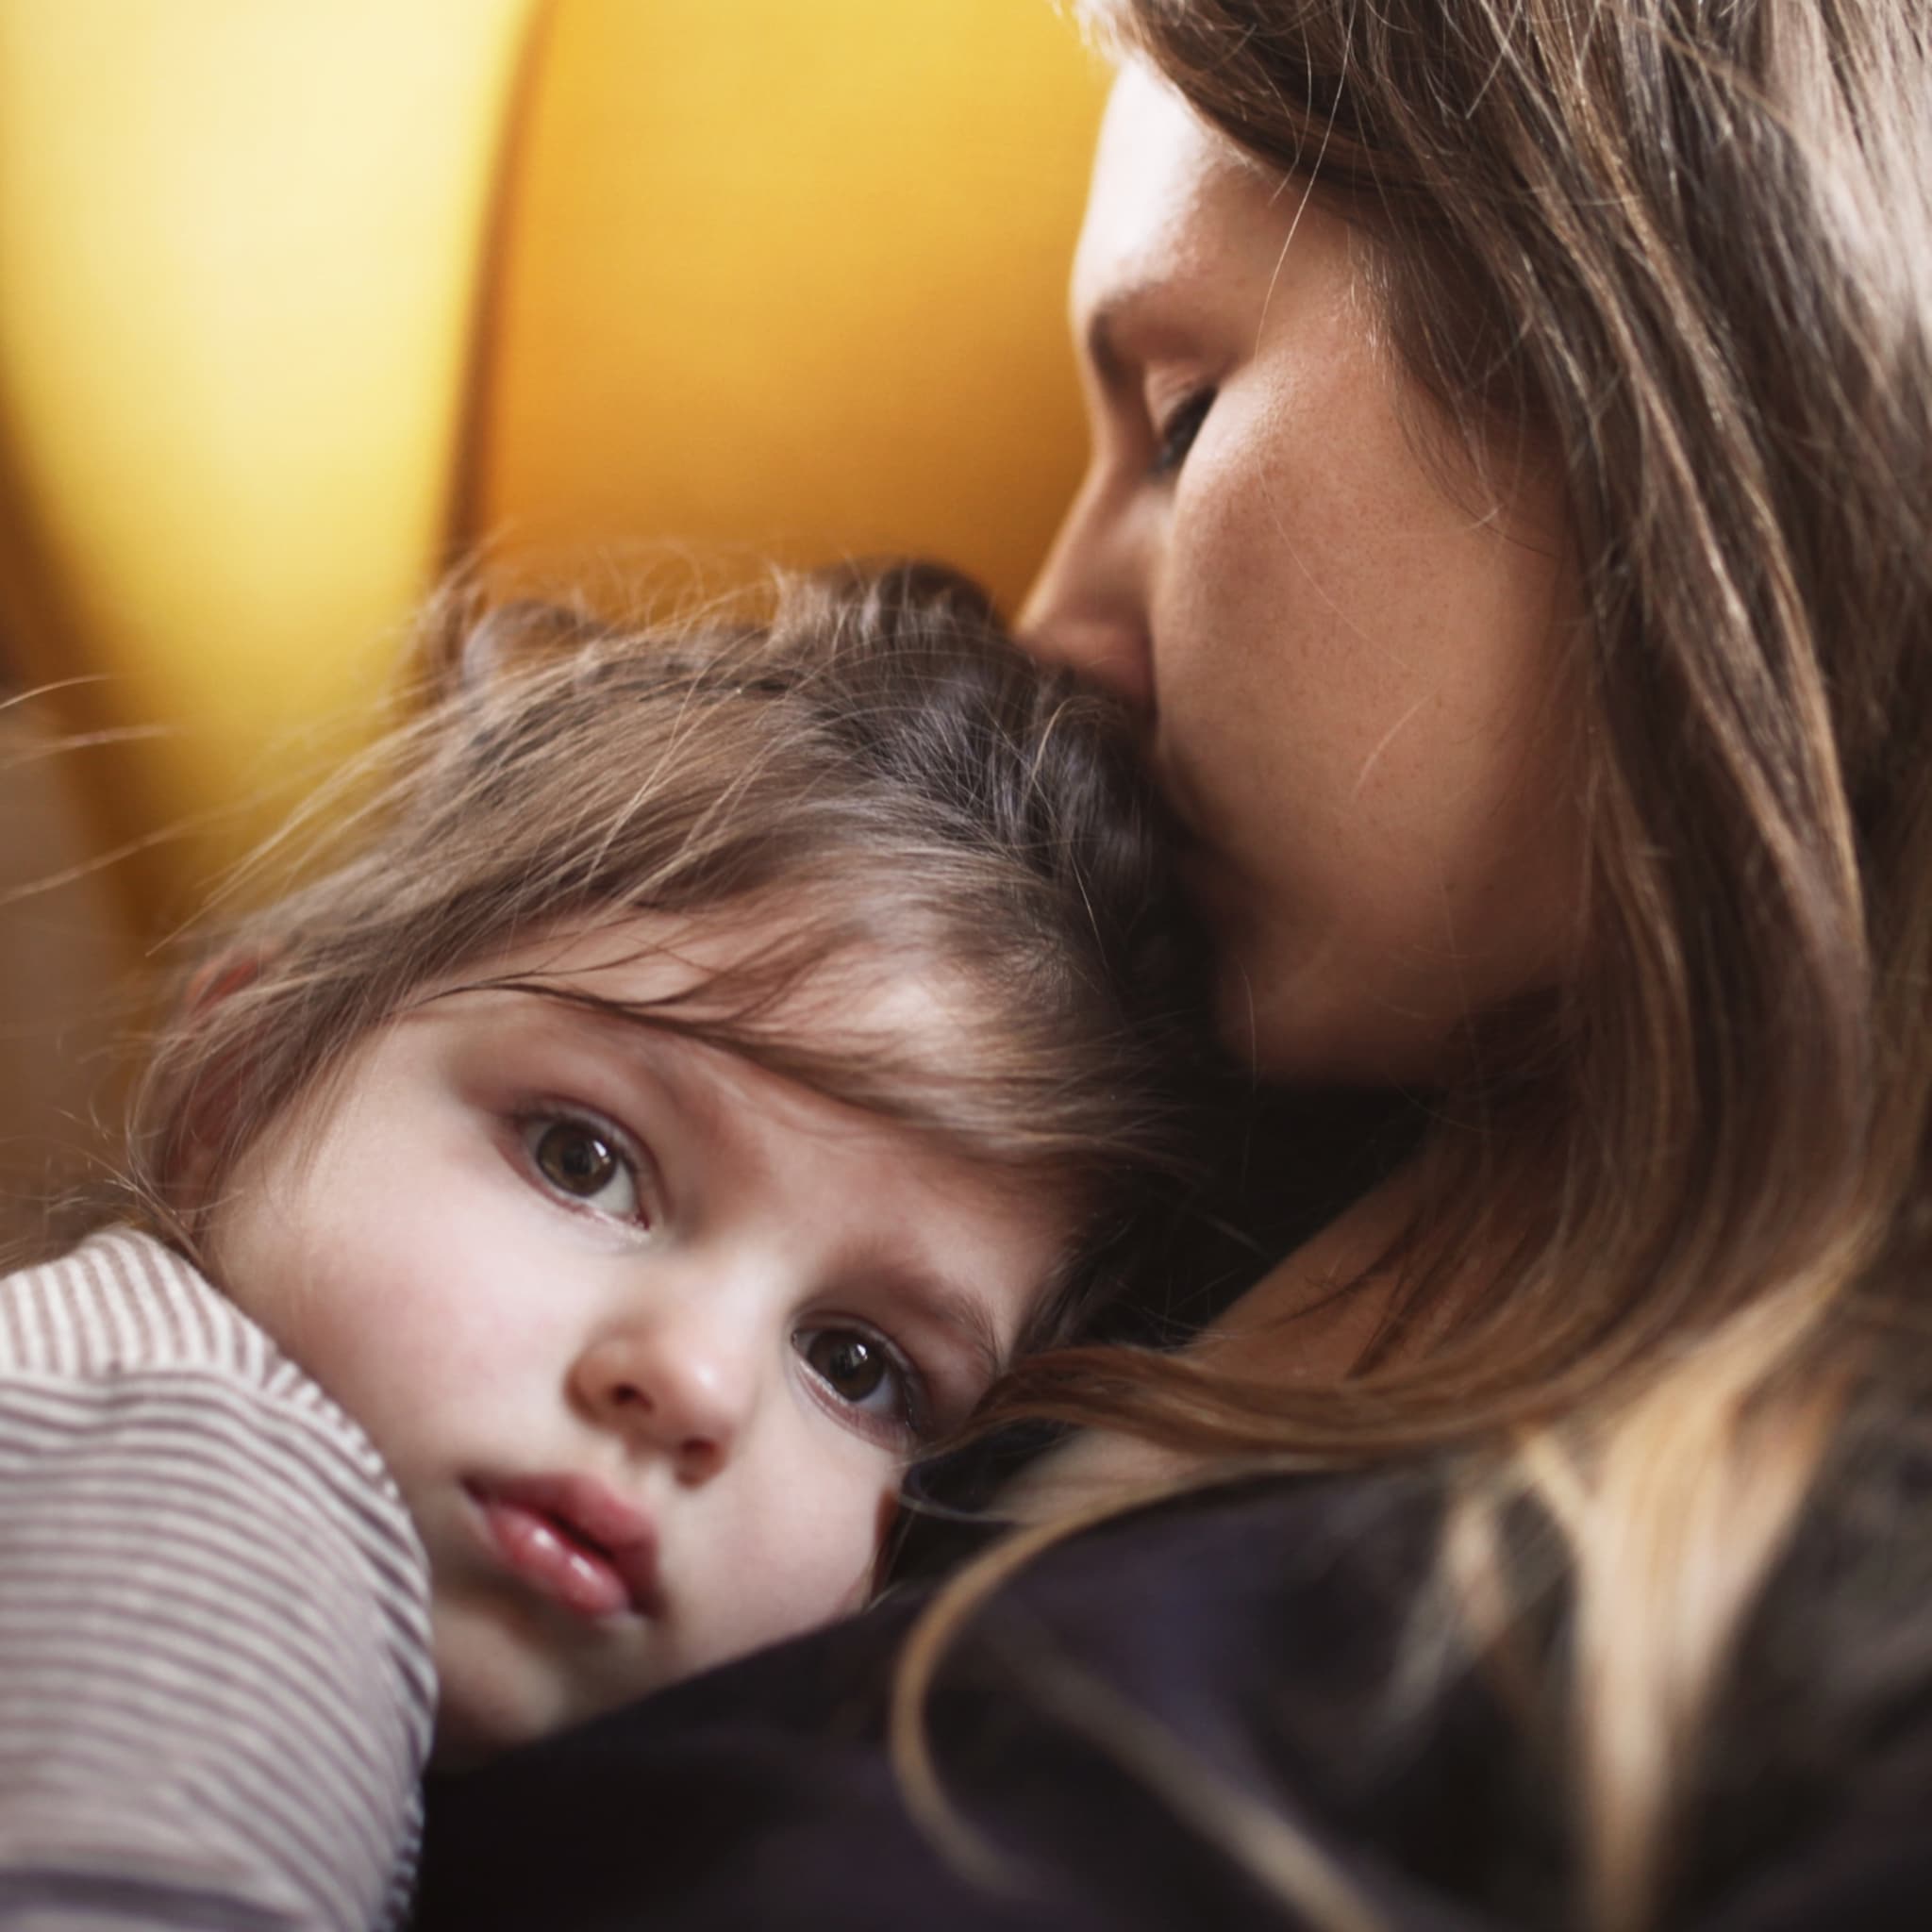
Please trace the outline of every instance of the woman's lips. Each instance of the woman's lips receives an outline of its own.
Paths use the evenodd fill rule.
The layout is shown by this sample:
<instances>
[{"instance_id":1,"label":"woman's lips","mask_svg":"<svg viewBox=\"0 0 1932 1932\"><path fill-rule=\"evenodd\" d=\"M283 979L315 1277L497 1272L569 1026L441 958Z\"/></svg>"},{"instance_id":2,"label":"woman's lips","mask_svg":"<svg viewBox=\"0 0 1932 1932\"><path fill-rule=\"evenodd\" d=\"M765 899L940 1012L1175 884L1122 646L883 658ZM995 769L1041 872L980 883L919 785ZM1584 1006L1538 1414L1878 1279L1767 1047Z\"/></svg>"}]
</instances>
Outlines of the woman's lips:
<instances>
[{"instance_id":1,"label":"woman's lips","mask_svg":"<svg viewBox=\"0 0 1932 1932\"><path fill-rule=\"evenodd\" d=\"M486 1539L510 1572L586 1619L600 1620L627 1610L651 1617L661 1613L656 1533L648 1518L597 1481L575 1475L471 1481L464 1486L479 1511Z\"/></svg>"}]
</instances>

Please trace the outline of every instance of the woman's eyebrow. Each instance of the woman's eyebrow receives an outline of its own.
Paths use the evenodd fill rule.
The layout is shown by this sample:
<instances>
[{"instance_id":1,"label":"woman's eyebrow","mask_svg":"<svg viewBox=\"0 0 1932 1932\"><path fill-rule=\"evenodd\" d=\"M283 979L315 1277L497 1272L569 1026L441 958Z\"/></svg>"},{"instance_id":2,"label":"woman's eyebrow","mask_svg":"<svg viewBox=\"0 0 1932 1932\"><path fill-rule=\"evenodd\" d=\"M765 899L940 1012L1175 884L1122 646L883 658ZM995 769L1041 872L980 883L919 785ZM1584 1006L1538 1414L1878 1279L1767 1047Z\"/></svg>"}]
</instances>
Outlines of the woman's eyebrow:
<instances>
[{"instance_id":1,"label":"woman's eyebrow","mask_svg":"<svg viewBox=\"0 0 1932 1932\"><path fill-rule=\"evenodd\" d=\"M1190 340L1182 328L1168 319L1161 309L1170 286L1164 278L1152 275L1111 288L1090 310L1082 335L1086 358L1104 390L1113 393L1132 387L1134 367L1171 347L1183 348Z\"/></svg>"},{"instance_id":2,"label":"woman's eyebrow","mask_svg":"<svg viewBox=\"0 0 1932 1932\"><path fill-rule=\"evenodd\" d=\"M1130 295L1112 295L1091 310L1084 332L1085 354L1089 364L1104 388L1110 390L1121 387L1124 379L1124 360L1117 342L1124 327L1123 315Z\"/></svg>"},{"instance_id":3,"label":"woman's eyebrow","mask_svg":"<svg viewBox=\"0 0 1932 1932\"><path fill-rule=\"evenodd\" d=\"M1090 363L1105 388L1114 389L1127 386L1139 339L1146 327L1147 312L1156 292L1156 285L1143 279L1112 288L1091 309L1085 329L1085 347Z\"/></svg>"}]
</instances>

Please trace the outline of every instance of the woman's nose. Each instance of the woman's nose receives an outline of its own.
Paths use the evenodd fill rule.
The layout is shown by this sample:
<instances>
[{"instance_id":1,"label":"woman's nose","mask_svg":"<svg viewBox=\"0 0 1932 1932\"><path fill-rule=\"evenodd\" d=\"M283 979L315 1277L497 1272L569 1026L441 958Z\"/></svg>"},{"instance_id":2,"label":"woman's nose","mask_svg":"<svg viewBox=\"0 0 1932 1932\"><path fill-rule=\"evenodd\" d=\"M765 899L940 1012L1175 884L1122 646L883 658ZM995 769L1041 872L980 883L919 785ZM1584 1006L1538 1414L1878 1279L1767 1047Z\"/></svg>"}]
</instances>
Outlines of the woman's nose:
<instances>
[{"instance_id":1,"label":"woman's nose","mask_svg":"<svg viewBox=\"0 0 1932 1932\"><path fill-rule=\"evenodd\" d=\"M1023 608L1015 630L1020 641L1041 658L1069 665L1123 697L1138 710L1152 710L1155 693L1151 643L1147 619L1147 545L1129 507L1110 501L1105 480L1091 479L1070 508Z\"/></svg>"},{"instance_id":2,"label":"woman's nose","mask_svg":"<svg viewBox=\"0 0 1932 1932\"><path fill-rule=\"evenodd\" d=\"M666 1456L680 1481L699 1484L725 1467L741 1437L756 1398L757 1368L751 1350L727 1323L660 1308L645 1317L601 1333L580 1354L572 1371L572 1395L579 1408L596 1424L624 1435L635 1445Z\"/></svg>"}]
</instances>

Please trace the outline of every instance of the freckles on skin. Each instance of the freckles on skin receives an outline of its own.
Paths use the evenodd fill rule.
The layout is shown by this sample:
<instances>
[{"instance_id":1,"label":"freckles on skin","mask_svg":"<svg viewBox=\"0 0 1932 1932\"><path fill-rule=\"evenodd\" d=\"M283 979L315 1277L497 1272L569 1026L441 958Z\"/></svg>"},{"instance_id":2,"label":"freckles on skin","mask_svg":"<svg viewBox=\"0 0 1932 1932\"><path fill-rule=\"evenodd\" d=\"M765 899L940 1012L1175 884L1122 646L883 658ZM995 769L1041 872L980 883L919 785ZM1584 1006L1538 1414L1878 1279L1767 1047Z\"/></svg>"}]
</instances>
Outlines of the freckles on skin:
<instances>
[{"instance_id":1,"label":"freckles on skin","mask_svg":"<svg viewBox=\"0 0 1932 1932\"><path fill-rule=\"evenodd\" d=\"M1170 544L1196 567L1173 573L1157 596L1155 623L1171 675L1157 678L1160 741L1174 785L1240 869L1249 903L1233 920L1274 968L1273 984L1253 990L1257 1034L1272 1029L1269 1011L1321 993L1324 969L1371 950L1380 956L1382 1016L1441 1010L1443 978L1519 955L1530 942L1520 909L1560 893L1544 867L1546 830L1563 777L1548 753L1559 733L1556 636L1564 618L1566 572L1558 552L1539 557L1512 519L1442 474L1441 451L1421 449L1413 413L1352 266L1325 274L1324 257L1347 258L1351 237L1336 217L1306 209L1295 226L1300 273L1275 281L1257 348L1286 339L1271 382L1246 392L1239 377L1216 402L1225 417L1175 501ZM1189 758L1193 745L1213 755L1216 776L1197 778ZM1273 559L1265 573L1241 567L1257 555ZM1405 988L1406 968L1431 983ZM1254 720L1245 744L1235 720Z\"/></svg>"}]
</instances>

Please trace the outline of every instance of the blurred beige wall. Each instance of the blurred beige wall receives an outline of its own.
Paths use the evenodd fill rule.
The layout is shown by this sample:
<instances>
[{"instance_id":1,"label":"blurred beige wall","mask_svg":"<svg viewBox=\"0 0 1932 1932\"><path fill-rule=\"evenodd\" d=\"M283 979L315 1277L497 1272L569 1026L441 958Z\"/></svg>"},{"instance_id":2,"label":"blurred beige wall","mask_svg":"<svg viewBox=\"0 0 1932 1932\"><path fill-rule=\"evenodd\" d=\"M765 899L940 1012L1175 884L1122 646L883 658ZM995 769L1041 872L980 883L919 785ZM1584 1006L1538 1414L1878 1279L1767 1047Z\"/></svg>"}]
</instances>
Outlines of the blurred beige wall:
<instances>
[{"instance_id":1,"label":"blurred beige wall","mask_svg":"<svg viewBox=\"0 0 1932 1932\"><path fill-rule=\"evenodd\" d=\"M0 688L0 1249L30 1231L52 1189L79 1171L100 1145L98 1116L114 1105L111 1042L126 1017L116 898L108 880L85 863L90 845L72 794L75 762L86 753L58 750L33 706Z\"/></svg>"}]
</instances>

